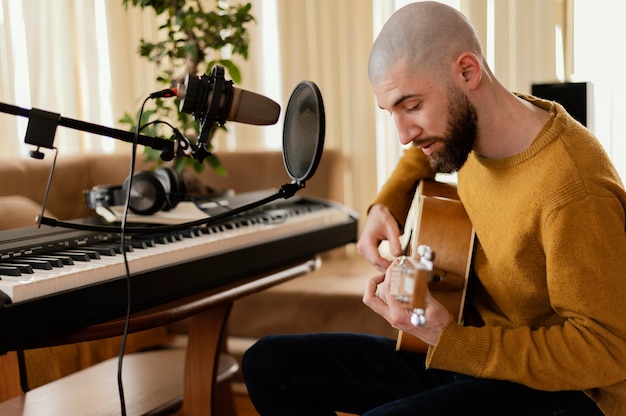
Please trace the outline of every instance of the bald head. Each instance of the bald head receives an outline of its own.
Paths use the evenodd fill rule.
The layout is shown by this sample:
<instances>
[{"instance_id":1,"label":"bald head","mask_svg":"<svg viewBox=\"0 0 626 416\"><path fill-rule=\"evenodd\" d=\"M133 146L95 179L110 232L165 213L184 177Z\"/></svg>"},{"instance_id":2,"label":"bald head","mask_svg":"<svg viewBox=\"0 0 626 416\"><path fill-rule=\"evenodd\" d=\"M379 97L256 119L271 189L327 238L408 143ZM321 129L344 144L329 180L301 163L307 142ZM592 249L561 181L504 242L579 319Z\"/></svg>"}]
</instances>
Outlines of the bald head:
<instances>
[{"instance_id":1,"label":"bald head","mask_svg":"<svg viewBox=\"0 0 626 416\"><path fill-rule=\"evenodd\" d=\"M446 68L463 52L472 52L482 61L482 49L473 27L465 17L455 9L437 2L417 2L408 5L396 11L386 23L375 41L370 53L368 71L370 82L376 83L389 73L392 67L399 64L403 64L417 76L426 73L439 74Z\"/></svg>"}]
</instances>

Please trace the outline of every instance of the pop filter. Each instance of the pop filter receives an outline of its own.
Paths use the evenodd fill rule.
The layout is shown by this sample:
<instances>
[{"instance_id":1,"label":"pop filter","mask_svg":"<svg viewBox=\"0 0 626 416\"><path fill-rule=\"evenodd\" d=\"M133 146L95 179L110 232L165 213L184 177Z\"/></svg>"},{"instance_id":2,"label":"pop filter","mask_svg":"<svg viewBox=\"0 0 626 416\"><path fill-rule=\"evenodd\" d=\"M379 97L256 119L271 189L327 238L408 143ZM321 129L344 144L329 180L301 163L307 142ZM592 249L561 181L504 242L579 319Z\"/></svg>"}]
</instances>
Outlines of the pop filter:
<instances>
[{"instance_id":1,"label":"pop filter","mask_svg":"<svg viewBox=\"0 0 626 416\"><path fill-rule=\"evenodd\" d=\"M304 187L304 182L312 177L316 170L322 155L325 133L325 115L322 97L318 87L311 81L302 81L294 89L289 99L284 118L283 143L283 158L286 169L292 180L300 187Z\"/></svg>"}]
</instances>

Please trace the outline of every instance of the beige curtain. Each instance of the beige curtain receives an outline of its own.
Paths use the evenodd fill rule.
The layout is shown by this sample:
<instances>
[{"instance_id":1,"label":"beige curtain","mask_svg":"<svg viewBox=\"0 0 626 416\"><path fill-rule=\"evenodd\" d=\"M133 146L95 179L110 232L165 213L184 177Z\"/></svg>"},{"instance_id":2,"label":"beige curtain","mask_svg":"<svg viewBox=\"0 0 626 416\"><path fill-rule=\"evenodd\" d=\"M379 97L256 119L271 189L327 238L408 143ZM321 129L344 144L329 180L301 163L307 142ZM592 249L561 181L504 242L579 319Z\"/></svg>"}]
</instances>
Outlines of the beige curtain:
<instances>
[{"instance_id":1,"label":"beige curtain","mask_svg":"<svg viewBox=\"0 0 626 416\"><path fill-rule=\"evenodd\" d=\"M1 0L0 5L0 46L3 52L3 58L0 64L0 102L28 109L36 108L61 114L61 116L118 128L117 120L126 112L134 112L138 106L139 99L155 89L152 67L139 59L137 47L142 36L153 36L156 27L154 16L133 9L125 10L119 1L56 0L52 1L30 0ZM116 140L59 127L55 142L61 156L92 152L105 152L128 151L127 144ZM2 158L24 156L29 149L22 143L27 123L26 119L1 114L0 119Z\"/></svg>"},{"instance_id":2,"label":"beige curtain","mask_svg":"<svg viewBox=\"0 0 626 416\"><path fill-rule=\"evenodd\" d=\"M481 0L461 0L461 11L465 13L476 28L491 66L499 80L512 91L529 92L532 82L551 82L557 80L557 65L563 61L563 56L557 56L557 44L555 34L556 27L562 25L562 16L559 12L564 0L501 0L497 1Z\"/></svg>"},{"instance_id":3,"label":"beige curtain","mask_svg":"<svg viewBox=\"0 0 626 416\"><path fill-rule=\"evenodd\" d=\"M115 124L119 126L117 120L125 113L135 114L144 98L151 92L162 89L164 86L156 84L157 71L155 66L139 56L138 49L142 38L153 41L157 39L157 28L159 23L154 13L150 10L143 11L136 7L124 8L121 0L106 0L106 21L109 38L110 68L111 83L113 87L113 91L110 103Z\"/></svg>"},{"instance_id":4,"label":"beige curtain","mask_svg":"<svg viewBox=\"0 0 626 416\"><path fill-rule=\"evenodd\" d=\"M302 80L312 80L319 86L324 100L326 116L326 148L340 149L348 159L348 169L344 178L346 193L344 203L362 214L376 191L376 170L375 103L367 81L367 60L370 46L373 40L372 22L373 22L371 3L361 0L278 0L279 34L283 80L285 86L293 86Z\"/></svg>"},{"instance_id":5,"label":"beige curtain","mask_svg":"<svg viewBox=\"0 0 626 416\"><path fill-rule=\"evenodd\" d=\"M274 72L280 75L280 88L276 95L268 95L285 106L292 90L300 81L307 80L315 82L323 96L326 118L325 148L341 150L348 161L347 170L343 178L346 191L344 203L362 214L377 190L376 175L376 106L367 81L367 59L373 38L373 11L370 2L359 0L276 0L277 36L278 62L264 59L270 47L268 40L262 40L266 22L258 18L263 16L264 0L253 0L252 4L257 18L249 61L240 63L244 77L241 87L263 94L262 72ZM216 149L233 150L263 148L261 127L233 124L228 126L229 134L216 139ZM282 124L273 130L275 135L282 135Z\"/></svg>"},{"instance_id":6,"label":"beige curtain","mask_svg":"<svg viewBox=\"0 0 626 416\"><path fill-rule=\"evenodd\" d=\"M274 42L277 36L275 23L276 19L276 11L272 0L247 0L252 6L251 12L255 19L254 23L248 26L250 39L248 60L244 60L239 57L232 57L241 70L242 80L236 87L263 95L281 104L281 118L275 125L267 126L256 126L239 123L226 123L227 132L218 132L212 143L216 152L247 150L257 150L270 148L276 150L280 148L282 135L282 116L290 91L282 92L290 86L283 86L280 77L281 66L274 57L280 56L280 52Z\"/></svg>"}]
</instances>

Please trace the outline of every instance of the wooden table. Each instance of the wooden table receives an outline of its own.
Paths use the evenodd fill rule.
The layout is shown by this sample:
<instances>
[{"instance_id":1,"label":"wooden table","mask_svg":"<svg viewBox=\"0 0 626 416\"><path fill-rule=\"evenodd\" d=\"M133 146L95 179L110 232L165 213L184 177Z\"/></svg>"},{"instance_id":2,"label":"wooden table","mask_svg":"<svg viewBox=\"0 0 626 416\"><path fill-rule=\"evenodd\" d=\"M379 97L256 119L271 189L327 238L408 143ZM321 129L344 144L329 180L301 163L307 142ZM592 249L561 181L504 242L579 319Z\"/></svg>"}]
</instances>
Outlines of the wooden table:
<instances>
[{"instance_id":1,"label":"wooden table","mask_svg":"<svg viewBox=\"0 0 626 416\"><path fill-rule=\"evenodd\" d=\"M210 290L192 295L132 314L128 322L128 332L135 332L164 325L189 318L190 322L185 360L182 407L176 414L180 416L216 415L215 405L216 381L220 356L225 336L225 329L230 311L235 300L313 271L320 267L321 261L317 257L307 261L286 267L268 274L244 279ZM49 345L60 345L93 340L121 335L127 323L125 319L121 318L90 326L68 334L49 340ZM45 403L41 403L42 409L41 414L45 414ZM14 401L18 405L24 403L24 399ZM119 407L119 403L111 403L111 406Z\"/></svg>"}]
</instances>

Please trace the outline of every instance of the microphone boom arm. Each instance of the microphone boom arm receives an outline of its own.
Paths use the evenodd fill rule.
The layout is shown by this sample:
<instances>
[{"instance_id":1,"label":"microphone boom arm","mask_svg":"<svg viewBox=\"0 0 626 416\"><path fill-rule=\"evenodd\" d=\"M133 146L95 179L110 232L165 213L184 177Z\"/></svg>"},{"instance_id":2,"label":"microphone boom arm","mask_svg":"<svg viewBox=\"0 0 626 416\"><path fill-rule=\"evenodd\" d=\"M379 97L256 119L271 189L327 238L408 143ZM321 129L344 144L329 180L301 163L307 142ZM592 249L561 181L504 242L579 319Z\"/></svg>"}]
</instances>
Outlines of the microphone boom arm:
<instances>
[{"instance_id":1,"label":"microphone boom arm","mask_svg":"<svg viewBox=\"0 0 626 416\"><path fill-rule=\"evenodd\" d=\"M54 136L57 125L69 128L112 138L131 143L135 143L135 136L139 144L164 152L168 152L173 153L175 148L175 142L171 140L139 134L83 121L60 116L60 114L43 111L34 108L30 110L0 102L0 112L29 118L29 130L31 120L38 120L40 127L34 129L35 133L42 131L50 137L32 137L33 134L28 135L28 128L25 142L39 147L53 148Z\"/></svg>"}]
</instances>

